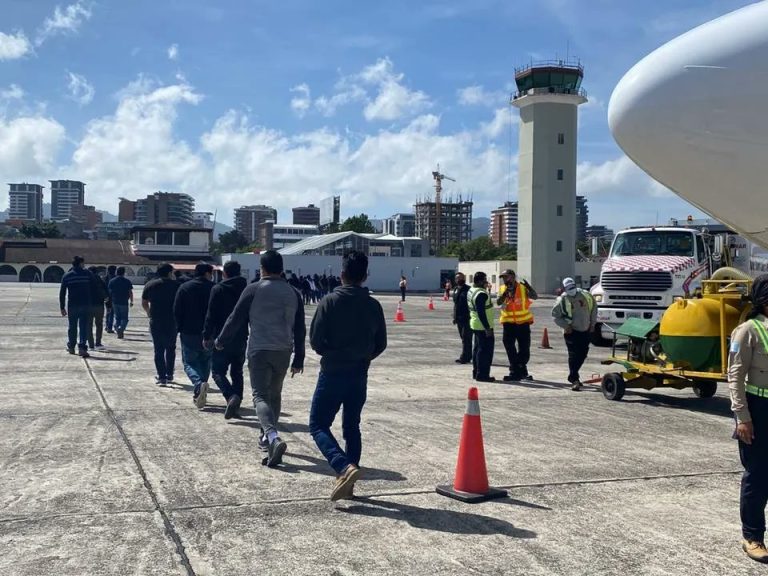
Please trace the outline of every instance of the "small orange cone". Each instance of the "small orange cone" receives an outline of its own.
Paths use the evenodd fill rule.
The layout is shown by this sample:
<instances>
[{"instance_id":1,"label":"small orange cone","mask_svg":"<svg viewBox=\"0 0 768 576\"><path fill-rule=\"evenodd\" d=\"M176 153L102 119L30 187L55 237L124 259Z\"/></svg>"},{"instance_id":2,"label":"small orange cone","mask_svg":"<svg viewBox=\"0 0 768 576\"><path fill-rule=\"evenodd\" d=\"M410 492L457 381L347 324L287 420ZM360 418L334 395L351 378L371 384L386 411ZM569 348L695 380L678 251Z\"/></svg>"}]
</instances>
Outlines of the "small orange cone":
<instances>
[{"instance_id":1,"label":"small orange cone","mask_svg":"<svg viewBox=\"0 0 768 576\"><path fill-rule=\"evenodd\" d=\"M550 347L548 332L547 328L545 326L544 331L542 337L541 343L539 347L543 349L552 349L551 345Z\"/></svg>"},{"instance_id":2,"label":"small orange cone","mask_svg":"<svg viewBox=\"0 0 768 576\"><path fill-rule=\"evenodd\" d=\"M399 302L398 305L395 317L395 322L406 322L404 312L402 306L402 302Z\"/></svg>"},{"instance_id":3,"label":"small orange cone","mask_svg":"<svg viewBox=\"0 0 768 576\"><path fill-rule=\"evenodd\" d=\"M436 486L436 493L468 503L476 503L496 498L502 498L507 496L507 491L489 487L484 451L480 414L478 389L474 387L469 389L467 409L463 420L458 457L453 486L442 485Z\"/></svg>"},{"instance_id":4,"label":"small orange cone","mask_svg":"<svg viewBox=\"0 0 768 576\"><path fill-rule=\"evenodd\" d=\"M432 295L429 299L428 310L435 310L435 308Z\"/></svg>"}]
</instances>

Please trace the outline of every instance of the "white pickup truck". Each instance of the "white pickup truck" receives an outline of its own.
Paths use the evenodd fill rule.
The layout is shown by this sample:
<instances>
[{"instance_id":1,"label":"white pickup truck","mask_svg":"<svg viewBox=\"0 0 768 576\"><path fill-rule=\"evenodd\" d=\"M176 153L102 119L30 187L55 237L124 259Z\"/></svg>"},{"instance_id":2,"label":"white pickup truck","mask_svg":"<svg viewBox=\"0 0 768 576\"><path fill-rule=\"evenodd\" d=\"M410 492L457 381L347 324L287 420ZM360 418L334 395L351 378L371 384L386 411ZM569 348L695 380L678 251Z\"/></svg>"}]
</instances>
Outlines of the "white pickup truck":
<instances>
[{"instance_id":1,"label":"white pickup truck","mask_svg":"<svg viewBox=\"0 0 768 576\"><path fill-rule=\"evenodd\" d=\"M638 318L660 320L663 313L676 297L684 297L694 294L701 286L701 281L709 278L714 270L731 262L735 246L741 246L744 241L738 236L727 234L712 236L690 228L672 227L629 228L618 233L612 244L609 256L602 266L600 281L591 291L598 305L598 320L593 341L596 345L604 345L613 339L613 332L628 318Z\"/></svg>"}]
</instances>

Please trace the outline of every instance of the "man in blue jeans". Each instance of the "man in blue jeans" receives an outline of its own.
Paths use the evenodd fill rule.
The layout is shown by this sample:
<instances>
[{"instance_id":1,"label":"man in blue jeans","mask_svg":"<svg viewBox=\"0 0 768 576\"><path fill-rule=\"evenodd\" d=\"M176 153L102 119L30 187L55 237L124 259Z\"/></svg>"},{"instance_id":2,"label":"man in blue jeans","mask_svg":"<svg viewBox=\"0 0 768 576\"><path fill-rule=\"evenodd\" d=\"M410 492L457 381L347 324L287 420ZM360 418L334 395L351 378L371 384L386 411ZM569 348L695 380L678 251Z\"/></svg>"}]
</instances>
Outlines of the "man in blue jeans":
<instances>
[{"instance_id":1,"label":"man in blue jeans","mask_svg":"<svg viewBox=\"0 0 768 576\"><path fill-rule=\"evenodd\" d=\"M344 256L342 264L342 285L324 298L318 306L310 328L310 345L321 357L321 370L312 401L309 424L310 432L321 451L338 476L331 497L333 501L352 498L354 484L360 475L359 465L362 449L360 426L361 413L366 400L368 370L371 362L385 350L387 345L386 324L381 306L362 285L367 278L368 258L363 252L353 251ZM342 428L347 450L342 450L330 429L337 413L343 407Z\"/></svg>"},{"instance_id":2,"label":"man in blue jeans","mask_svg":"<svg viewBox=\"0 0 768 576\"><path fill-rule=\"evenodd\" d=\"M109 294L106 304L105 327L105 331L110 334L114 333L114 312ZM112 279L116 277L116 265L109 265L107 268L107 275L105 281L107 288L108 293L108 286Z\"/></svg>"},{"instance_id":3,"label":"man in blue jeans","mask_svg":"<svg viewBox=\"0 0 768 576\"><path fill-rule=\"evenodd\" d=\"M118 339L123 339L125 330L129 320L129 306L133 307L133 286L130 280L125 277L126 268L121 266L116 269L116 277L109 282L108 287L114 315L115 326L114 326Z\"/></svg>"},{"instance_id":4,"label":"man in blue jeans","mask_svg":"<svg viewBox=\"0 0 768 576\"><path fill-rule=\"evenodd\" d=\"M180 334L182 353L182 360L185 372L193 385L193 402L198 409L205 407L211 366L211 351L206 349L203 344L203 330L212 286L213 267L206 263L200 263L195 266L194 278L186 282L179 287L174 301L173 312L177 328Z\"/></svg>"},{"instance_id":5,"label":"man in blue jeans","mask_svg":"<svg viewBox=\"0 0 768 576\"><path fill-rule=\"evenodd\" d=\"M75 256L72 263L72 268L63 276L60 288L59 297L61 315L68 318L68 336L67 349L70 354L75 354L75 347L77 344L79 355L84 358L90 357L87 351L87 342L91 312L91 306L92 292L95 288L95 279L91 273L83 267L84 259L79 256Z\"/></svg>"}]
</instances>

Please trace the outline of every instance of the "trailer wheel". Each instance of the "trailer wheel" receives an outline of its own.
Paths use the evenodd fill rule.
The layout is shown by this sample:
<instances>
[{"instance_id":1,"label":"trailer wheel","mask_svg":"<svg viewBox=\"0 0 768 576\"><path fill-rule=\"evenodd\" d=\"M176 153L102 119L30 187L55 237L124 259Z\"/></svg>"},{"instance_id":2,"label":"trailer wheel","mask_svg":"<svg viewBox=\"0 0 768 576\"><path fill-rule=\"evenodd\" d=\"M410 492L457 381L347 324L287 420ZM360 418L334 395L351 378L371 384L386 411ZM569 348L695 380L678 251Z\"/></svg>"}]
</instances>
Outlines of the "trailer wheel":
<instances>
[{"instance_id":1,"label":"trailer wheel","mask_svg":"<svg viewBox=\"0 0 768 576\"><path fill-rule=\"evenodd\" d=\"M601 390L605 398L609 400L618 401L623 398L625 391L625 382L621 374L617 373L608 373L603 376L601 386Z\"/></svg>"},{"instance_id":2,"label":"trailer wheel","mask_svg":"<svg viewBox=\"0 0 768 576\"><path fill-rule=\"evenodd\" d=\"M715 395L717 388L717 383L715 382L704 380L696 381L693 386L693 390L695 395L700 398L709 398Z\"/></svg>"},{"instance_id":3,"label":"trailer wheel","mask_svg":"<svg viewBox=\"0 0 768 576\"><path fill-rule=\"evenodd\" d=\"M597 324L594 331L592 333L590 338L591 340L591 344L597 347L611 347L612 343L612 339L607 339L602 337L601 324Z\"/></svg>"}]
</instances>

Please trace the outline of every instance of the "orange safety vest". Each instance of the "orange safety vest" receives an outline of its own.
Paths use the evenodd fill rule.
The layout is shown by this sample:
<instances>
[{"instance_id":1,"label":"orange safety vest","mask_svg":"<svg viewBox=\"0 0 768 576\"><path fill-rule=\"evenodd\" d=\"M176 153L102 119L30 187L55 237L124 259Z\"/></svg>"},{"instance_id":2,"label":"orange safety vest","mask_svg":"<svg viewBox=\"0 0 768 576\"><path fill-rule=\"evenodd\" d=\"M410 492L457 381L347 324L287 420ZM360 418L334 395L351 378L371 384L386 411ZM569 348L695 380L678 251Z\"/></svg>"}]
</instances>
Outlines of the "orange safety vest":
<instances>
[{"instance_id":1,"label":"orange safety vest","mask_svg":"<svg viewBox=\"0 0 768 576\"><path fill-rule=\"evenodd\" d=\"M533 315L530 309L531 302L528 297L526 288L522 283L518 282L516 286L515 294L512 299L508 299L502 307L500 321L503 325L505 323L520 324L532 324L534 321ZM500 287L499 298L506 292L507 288L506 283Z\"/></svg>"}]
</instances>

